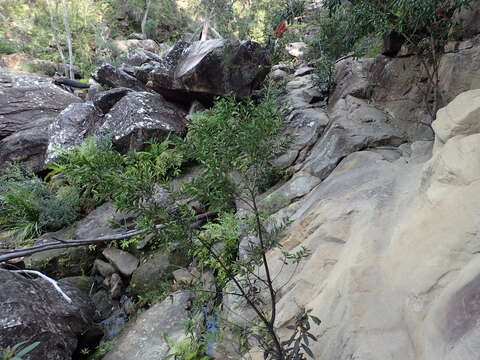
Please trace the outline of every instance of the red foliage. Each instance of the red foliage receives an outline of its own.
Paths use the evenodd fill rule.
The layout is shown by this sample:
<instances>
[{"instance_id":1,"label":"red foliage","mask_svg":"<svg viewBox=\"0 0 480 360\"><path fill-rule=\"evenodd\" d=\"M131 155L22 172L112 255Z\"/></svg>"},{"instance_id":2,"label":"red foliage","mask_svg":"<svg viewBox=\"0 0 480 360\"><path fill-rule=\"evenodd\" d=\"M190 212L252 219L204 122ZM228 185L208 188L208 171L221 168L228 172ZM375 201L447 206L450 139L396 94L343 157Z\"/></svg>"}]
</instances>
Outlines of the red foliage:
<instances>
[{"instance_id":1,"label":"red foliage","mask_svg":"<svg viewBox=\"0 0 480 360\"><path fill-rule=\"evenodd\" d=\"M280 38L288 29L284 20L282 20L277 26L274 33L277 38Z\"/></svg>"}]
</instances>

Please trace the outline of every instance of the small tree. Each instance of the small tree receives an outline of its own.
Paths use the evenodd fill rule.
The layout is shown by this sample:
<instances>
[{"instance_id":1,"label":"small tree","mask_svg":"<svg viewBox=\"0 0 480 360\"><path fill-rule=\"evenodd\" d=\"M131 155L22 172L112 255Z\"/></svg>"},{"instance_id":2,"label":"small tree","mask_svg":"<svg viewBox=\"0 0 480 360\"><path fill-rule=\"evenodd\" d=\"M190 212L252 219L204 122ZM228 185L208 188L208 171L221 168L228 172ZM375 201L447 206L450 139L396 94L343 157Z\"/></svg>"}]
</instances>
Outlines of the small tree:
<instances>
[{"instance_id":1,"label":"small tree","mask_svg":"<svg viewBox=\"0 0 480 360\"><path fill-rule=\"evenodd\" d=\"M224 254L225 249L238 248L230 231L237 226L230 216L220 217L220 226L210 225L206 234L201 234L195 241L193 247L198 260L202 261L221 274L223 280L232 284L235 289L234 296L240 296L255 313L261 325L259 343L263 347L266 359L284 360L291 359L304 359L304 353L311 354L306 338L314 336L308 332L310 315L302 318L301 324L290 341L281 342L275 328L277 294L273 281L273 276L266 254L271 248L279 246L275 236L266 230L266 218L259 200L259 188L272 170L270 160L284 150L287 141L279 137L284 125L283 120L276 110L275 100L267 95L259 104L251 100L237 100L231 97L217 100L213 108L193 117L187 139L188 152L206 169L202 177L193 182L191 190L212 208L225 211L230 208L234 199L245 207L249 214L240 227L247 228L258 241L257 246L251 249L249 260L241 260L236 256ZM264 311L260 293L252 285L251 278L255 278L268 293L268 311ZM303 249L295 254L285 254L285 261L291 260L298 261L309 253ZM228 239L222 253L215 247L217 240ZM263 269L261 277L255 270L259 267Z\"/></svg>"}]
</instances>

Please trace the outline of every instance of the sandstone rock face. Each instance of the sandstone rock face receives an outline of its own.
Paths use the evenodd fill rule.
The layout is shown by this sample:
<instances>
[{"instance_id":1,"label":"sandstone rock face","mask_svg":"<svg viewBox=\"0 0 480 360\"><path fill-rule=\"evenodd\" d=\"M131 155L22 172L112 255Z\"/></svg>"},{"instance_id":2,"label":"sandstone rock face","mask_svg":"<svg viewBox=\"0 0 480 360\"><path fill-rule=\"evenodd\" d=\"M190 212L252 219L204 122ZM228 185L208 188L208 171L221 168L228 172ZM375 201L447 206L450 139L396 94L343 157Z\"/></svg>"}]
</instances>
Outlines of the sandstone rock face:
<instances>
[{"instance_id":1,"label":"sandstone rock face","mask_svg":"<svg viewBox=\"0 0 480 360\"><path fill-rule=\"evenodd\" d=\"M215 96L225 95L231 93L239 97L248 97L258 87L269 71L270 66L265 51L259 44L248 41L243 42L226 40L209 40L190 43L179 42L169 51L165 58L149 75L150 87L169 99L181 102L190 101L195 98L211 100Z\"/></svg>"},{"instance_id":2,"label":"sandstone rock face","mask_svg":"<svg viewBox=\"0 0 480 360\"><path fill-rule=\"evenodd\" d=\"M135 358L145 360L155 360L162 359L168 355L170 348L175 342L180 340L185 336L184 327L184 321L188 319L190 315L187 310L190 297L189 292L176 292L162 302L154 305L149 309L138 316L133 323L128 326L115 344L115 348L104 357L104 360L130 360ZM169 338L173 343L167 343Z\"/></svg>"},{"instance_id":3,"label":"sandstone rock face","mask_svg":"<svg viewBox=\"0 0 480 360\"><path fill-rule=\"evenodd\" d=\"M453 100L456 96L465 91L480 88L480 35L475 38L461 42L457 45L458 51L446 54L442 57L439 70L440 75L440 88L444 97L445 105Z\"/></svg>"},{"instance_id":4,"label":"sandstone rock face","mask_svg":"<svg viewBox=\"0 0 480 360\"><path fill-rule=\"evenodd\" d=\"M470 133L480 133L480 109L479 105L480 101L480 89L466 92L459 95L449 104L446 107L439 110L436 121L432 125L438 140L444 143L454 136L462 135L466 135Z\"/></svg>"},{"instance_id":5,"label":"sandstone rock face","mask_svg":"<svg viewBox=\"0 0 480 360\"><path fill-rule=\"evenodd\" d=\"M70 305L54 288L51 284L43 280L34 280L0 269L0 311L1 315L0 324L0 350L23 341L39 341L40 345L25 358L31 360L48 360L71 359L78 343L78 337L90 328L93 324L93 305L86 294L75 288L64 284L59 285L73 301Z\"/></svg>"},{"instance_id":6,"label":"sandstone rock face","mask_svg":"<svg viewBox=\"0 0 480 360\"><path fill-rule=\"evenodd\" d=\"M385 113L377 108L360 99L348 95L347 98L338 101L331 112L330 116L332 120L330 125L324 134L314 146L303 166L303 170L321 179L325 179L341 160L346 156L353 152L367 148L386 145L399 145L403 142L400 133L390 125Z\"/></svg>"},{"instance_id":7,"label":"sandstone rock face","mask_svg":"<svg viewBox=\"0 0 480 360\"><path fill-rule=\"evenodd\" d=\"M473 118L480 105L476 90L460 96L443 111L435 128L442 143L431 152L431 142L416 142L398 149L381 148L367 149L347 155L324 180L302 199L288 207L293 222L283 243L286 249L297 250L303 245L312 250L312 255L297 270L294 265L285 266L276 251L269 254L272 273L278 286L288 282L279 292L277 325L285 338L290 334L286 327L291 324L296 313L304 307L322 320L322 325L312 327L319 340L311 346L317 359L345 360L354 358L373 360L387 359L400 360L473 360L478 358L479 343L478 338L480 262L478 258L480 225L479 219L480 167L480 130ZM459 106L465 100L469 105Z\"/></svg>"}]
</instances>

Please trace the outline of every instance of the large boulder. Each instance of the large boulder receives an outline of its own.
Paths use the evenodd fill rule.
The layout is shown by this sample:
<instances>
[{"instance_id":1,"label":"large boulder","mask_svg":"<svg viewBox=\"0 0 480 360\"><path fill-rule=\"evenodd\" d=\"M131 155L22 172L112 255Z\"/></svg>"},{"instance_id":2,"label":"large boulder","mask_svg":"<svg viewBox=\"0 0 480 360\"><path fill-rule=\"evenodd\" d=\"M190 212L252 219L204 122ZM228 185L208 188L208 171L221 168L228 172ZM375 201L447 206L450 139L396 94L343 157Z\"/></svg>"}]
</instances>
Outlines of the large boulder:
<instances>
[{"instance_id":1,"label":"large boulder","mask_svg":"<svg viewBox=\"0 0 480 360\"><path fill-rule=\"evenodd\" d=\"M191 297L190 292L180 292L173 293L173 294L160 303L154 305L149 309L136 317L133 323L129 324L115 343L114 348L102 359L107 360L129 360L133 359L152 360L162 359L167 356L173 344L185 337L185 322L191 315L188 310Z\"/></svg>"},{"instance_id":2,"label":"large boulder","mask_svg":"<svg viewBox=\"0 0 480 360\"><path fill-rule=\"evenodd\" d=\"M249 41L237 41L218 39L216 40L199 41L191 43L179 42L170 50L162 62L149 73L149 86L169 99L181 102L191 102L194 98L210 100L215 96L230 94L240 97L249 97L254 90L258 88L265 77L268 73L270 66L265 49L259 44Z\"/></svg>"},{"instance_id":3,"label":"large boulder","mask_svg":"<svg viewBox=\"0 0 480 360\"><path fill-rule=\"evenodd\" d=\"M159 94L153 94L146 92L130 92L114 105L109 112L103 119L103 123L93 131L93 135L108 135L112 137L114 143L119 150L123 152L142 149L145 141L152 138L160 139L171 133L182 133L186 131L185 111L174 104L167 101Z\"/></svg>"},{"instance_id":4,"label":"large boulder","mask_svg":"<svg viewBox=\"0 0 480 360\"><path fill-rule=\"evenodd\" d=\"M80 103L81 99L67 92L52 84L44 83L37 85L16 87L0 89L0 140L16 132L24 129L33 121L44 118L53 118L69 105L73 103Z\"/></svg>"},{"instance_id":5,"label":"large boulder","mask_svg":"<svg viewBox=\"0 0 480 360\"><path fill-rule=\"evenodd\" d=\"M74 287L64 284L59 284L63 291L72 299L72 303L68 303L55 289L52 284L42 279L35 280L4 270L0 270L0 350L24 341L32 342L39 341L40 345L25 358L31 360L50 360L71 359L78 345L78 337L90 329L93 324L94 308L87 295Z\"/></svg>"},{"instance_id":6,"label":"large boulder","mask_svg":"<svg viewBox=\"0 0 480 360\"><path fill-rule=\"evenodd\" d=\"M143 149L145 142L150 139L160 139L171 133L182 133L186 131L185 110L167 101L160 95L147 92L135 92L125 88L119 88L97 94L94 98L92 103L73 104L63 111L55 120L50 127L50 138L47 153L47 164L55 161L62 149L70 150L81 143L87 136L110 137L119 151L123 152L139 150Z\"/></svg>"},{"instance_id":7,"label":"large boulder","mask_svg":"<svg viewBox=\"0 0 480 360\"><path fill-rule=\"evenodd\" d=\"M53 120L48 118L43 118L34 121L25 126L25 128L5 138L0 141L0 166L4 164L11 163L15 161L20 161L25 169L33 171L37 173L43 170L46 157L46 152L49 140L49 127Z\"/></svg>"},{"instance_id":8,"label":"large boulder","mask_svg":"<svg viewBox=\"0 0 480 360\"><path fill-rule=\"evenodd\" d=\"M102 120L101 114L92 103L81 103L79 104L73 104L69 106L63 111L59 115L52 123L49 129L50 135L46 157L46 163L52 163L56 161L61 151L62 150L72 150L77 146L82 143L86 136L92 134L94 130Z\"/></svg>"},{"instance_id":9,"label":"large boulder","mask_svg":"<svg viewBox=\"0 0 480 360\"><path fill-rule=\"evenodd\" d=\"M80 103L82 100L52 84L48 78L36 76L29 74L0 71L0 168L13 161L20 161L24 163L25 168L38 172L42 170L45 158L45 153L48 143L48 126L61 111L71 104Z\"/></svg>"}]
</instances>

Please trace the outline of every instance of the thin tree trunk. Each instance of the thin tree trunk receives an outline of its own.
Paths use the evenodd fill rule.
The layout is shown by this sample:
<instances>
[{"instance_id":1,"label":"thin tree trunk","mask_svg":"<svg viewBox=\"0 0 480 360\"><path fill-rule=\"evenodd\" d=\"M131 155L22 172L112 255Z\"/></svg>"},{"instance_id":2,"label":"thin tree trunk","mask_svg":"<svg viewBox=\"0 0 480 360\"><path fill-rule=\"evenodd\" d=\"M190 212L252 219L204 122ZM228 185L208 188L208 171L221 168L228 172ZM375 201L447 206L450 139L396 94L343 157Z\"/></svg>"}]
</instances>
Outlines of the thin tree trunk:
<instances>
[{"instance_id":1,"label":"thin tree trunk","mask_svg":"<svg viewBox=\"0 0 480 360\"><path fill-rule=\"evenodd\" d=\"M65 0L62 0L63 13L64 17L64 23L67 39L68 48L69 56L69 64L70 68L69 71L69 75L70 79L74 79L74 72L73 67L74 63L73 59L72 40L68 16L68 13L66 4Z\"/></svg>"},{"instance_id":2,"label":"thin tree trunk","mask_svg":"<svg viewBox=\"0 0 480 360\"><path fill-rule=\"evenodd\" d=\"M144 39L147 39L146 29L146 25L148 17L148 14L151 6L152 0L147 0L144 15L142 19L141 26L141 31Z\"/></svg>"},{"instance_id":3,"label":"thin tree trunk","mask_svg":"<svg viewBox=\"0 0 480 360\"><path fill-rule=\"evenodd\" d=\"M67 66L65 57L59 41L58 38L58 33L53 13L53 10L51 6L51 2L50 0L46 0L49 13L52 33L53 38L61 59L63 65L64 71L64 76L68 76L68 68ZM58 0L56 0L56 4L57 4L56 8L58 8Z\"/></svg>"},{"instance_id":4,"label":"thin tree trunk","mask_svg":"<svg viewBox=\"0 0 480 360\"><path fill-rule=\"evenodd\" d=\"M208 31L210 22L210 18L208 17L205 21L203 25L202 33L200 41L204 41L207 40L208 36Z\"/></svg>"}]
</instances>

